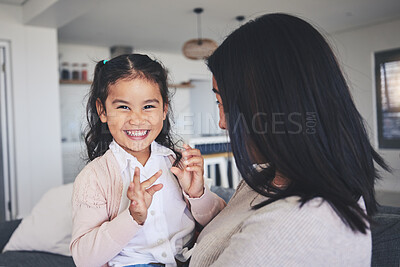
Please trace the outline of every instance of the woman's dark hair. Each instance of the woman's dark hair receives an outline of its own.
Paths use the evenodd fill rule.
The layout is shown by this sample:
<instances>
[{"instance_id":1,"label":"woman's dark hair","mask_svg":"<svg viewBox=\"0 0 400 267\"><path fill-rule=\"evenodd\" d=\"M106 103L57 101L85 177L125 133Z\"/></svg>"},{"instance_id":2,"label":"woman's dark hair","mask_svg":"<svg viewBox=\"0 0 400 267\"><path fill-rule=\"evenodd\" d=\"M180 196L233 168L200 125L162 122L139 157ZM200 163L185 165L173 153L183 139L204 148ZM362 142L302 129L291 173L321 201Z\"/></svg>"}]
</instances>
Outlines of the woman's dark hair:
<instances>
[{"instance_id":1,"label":"woman's dark hair","mask_svg":"<svg viewBox=\"0 0 400 267\"><path fill-rule=\"evenodd\" d=\"M121 79L132 79L141 78L158 84L164 105L170 106L170 97L167 82L167 72L161 64L145 55L139 54L128 54L118 56L108 61L100 61L96 64L93 82L90 90L88 102L86 110L87 114L88 126L86 132L85 139L89 162L105 153L113 139L106 123L102 123L97 112L96 105L96 101L99 99L105 109L105 102L108 96L108 90L109 86L114 84ZM175 167L181 158L181 153L176 150L175 145L171 136L171 129L170 116L171 109L169 108L166 118L163 123L163 127L160 133L154 141L172 150L176 156L174 164Z\"/></svg>"},{"instance_id":2,"label":"woman's dark hair","mask_svg":"<svg viewBox=\"0 0 400 267\"><path fill-rule=\"evenodd\" d=\"M217 83L223 106L235 161L243 178L252 189L270 199L254 207L259 208L277 200L290 196L300 196L301 205L314 198L320 197L329 203L344 223L354 231L365 233L377 205L374 194L374 182L379 177L373 161L389 172L389 168L371 145L363 121L352 100L349 89L335 56L330 47L322 35L308 23L296 17L285 14L268 14L249 22L230 34L214 53L209 57L207 63ZM291 181L285 189L276 189L271 183L277 172ZM254 170L253 164L261 161L270 163L268 167L259 172ZM367 215L357 203L361 196L365 200Z\"/></svg>"}]
</instances>

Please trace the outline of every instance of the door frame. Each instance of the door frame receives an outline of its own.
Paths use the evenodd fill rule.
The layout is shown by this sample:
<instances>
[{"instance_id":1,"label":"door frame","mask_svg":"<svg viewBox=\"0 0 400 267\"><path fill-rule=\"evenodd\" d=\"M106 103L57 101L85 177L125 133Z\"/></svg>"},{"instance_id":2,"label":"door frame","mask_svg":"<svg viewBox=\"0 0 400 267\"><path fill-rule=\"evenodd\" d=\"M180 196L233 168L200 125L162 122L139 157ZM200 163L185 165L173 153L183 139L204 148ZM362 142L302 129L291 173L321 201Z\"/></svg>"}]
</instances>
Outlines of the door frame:
<instances>
[{"instance_id":1,"label":"door frame","mask_svg":"<svg viewBox=\"0 0 400 267\"><path fill-rule=\"evenodd\" d=\"M4 185L5 207L5 220L11 220L16 218L17 212L16 169L15 151L14 132L14 120L13 97L12 83L11 66L11 42L9 41L0 39L0 47L3 52L4 63L4 76L2 72L1 76L4 78L4 83L5 87L0 86L0 106L1 110L0 115L0 127L2 131L1 139L2 147L2 152L1 150L3 161ZM0 64L0 68L3 68L3 64Z\"/></svg>"}]
</instances>

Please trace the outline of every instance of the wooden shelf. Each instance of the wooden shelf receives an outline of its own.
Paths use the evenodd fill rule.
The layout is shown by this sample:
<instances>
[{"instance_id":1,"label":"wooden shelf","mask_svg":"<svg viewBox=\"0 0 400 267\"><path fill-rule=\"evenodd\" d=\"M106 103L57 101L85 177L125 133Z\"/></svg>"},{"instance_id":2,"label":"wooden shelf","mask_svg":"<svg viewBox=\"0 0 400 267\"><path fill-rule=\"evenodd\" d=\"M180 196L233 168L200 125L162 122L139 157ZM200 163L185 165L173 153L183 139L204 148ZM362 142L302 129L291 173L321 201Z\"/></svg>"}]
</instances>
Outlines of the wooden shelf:
<instances>
[{"instance_id":1,"label":"wooden shelf","mask_svg":"<svg viewBox=\"0 0 400 267\"><path fill-rule=\"evenodd\" d=\"M60 84L71 84L84 85L88 85L92 84L92 81L76 80L60 80Z\"/></svg>"},{"instance_id":2,"label":"wooden shelf","mask_svg":"<svg viewBox=\"0 0 400 267\"><path fill-rule=\"evenodd\" d=\"M179 88L194 88L194 85L190 82L184 82L186 83L176 84L168 84L168 87Z\"/></svg>"}]
</instances>

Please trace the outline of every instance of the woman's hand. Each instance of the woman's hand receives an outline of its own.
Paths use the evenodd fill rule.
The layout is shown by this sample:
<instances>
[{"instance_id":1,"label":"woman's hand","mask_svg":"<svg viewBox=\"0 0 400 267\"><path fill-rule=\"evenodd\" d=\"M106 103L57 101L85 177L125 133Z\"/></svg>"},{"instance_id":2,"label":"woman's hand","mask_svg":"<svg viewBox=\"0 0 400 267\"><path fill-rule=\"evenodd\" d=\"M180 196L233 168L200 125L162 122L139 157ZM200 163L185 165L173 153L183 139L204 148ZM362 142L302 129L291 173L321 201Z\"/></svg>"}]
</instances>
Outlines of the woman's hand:
<instances>
[{"instance_id":1,"label":"woman's hand","mask_svg":"<svg viewBox=\"0 0 400 267\"><path fill-rule=\"evenodd\" d=\"M127 197L132 201L129 207L129 211L134 220L140 225L143 225L147 217L147 213L148 209L151 204L154 193L162 189L163 185L162 184L158 184L151 186L161 175L162 171L160 170L155 174L144 182L140 183L140 169L136 166L134 173L133 182L130 183L127 193Z\"/></svg>"},{"instance_id":2,"label":"woman's hand","mask_svg":"<svg viewBox=\"0 0 400 267\"><path fill-rule=\"evenodd\" d=\"M171 170L177 177L182 188L187 195L192 198L197 198L202 196L204 192L204 177L203 179L204 171L204 160L201 155L200 150L191 148L189 145L185 144L184 146L185 150L182 154L183 158L183 169L176 167L172 167Z\"/></svg>"}]
</instances>

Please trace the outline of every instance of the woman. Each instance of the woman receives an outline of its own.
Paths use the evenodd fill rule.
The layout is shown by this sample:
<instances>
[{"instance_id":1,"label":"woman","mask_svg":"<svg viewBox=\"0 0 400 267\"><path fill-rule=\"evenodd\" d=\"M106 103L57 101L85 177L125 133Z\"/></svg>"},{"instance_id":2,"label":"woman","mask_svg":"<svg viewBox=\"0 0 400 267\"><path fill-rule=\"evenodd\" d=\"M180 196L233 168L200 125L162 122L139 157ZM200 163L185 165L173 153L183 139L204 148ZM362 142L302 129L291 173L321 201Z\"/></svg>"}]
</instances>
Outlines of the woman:
<instances>
[{"instance_id":1,"label":"woman","mask_svg":"<svg viewBox=\"0 0 400 267\"><path fill-rule=\"evenodd\" d=\"M220 127L228 130L235 159L243 180L227 207L201 232L189 266L369 266L371 259L371 235L369 226L377 205L374 195L374 183L378 176L373 162L388 170L384 161L374 150L370 143L362 119L353 102L346 83L333 52L323 37L308 23L298 18L284 14L268 14L260 17L242 26L231 34L227 38L208 60L208 65L213 75L213 86L220 112Z\"/></svg>"}]
</instances>

